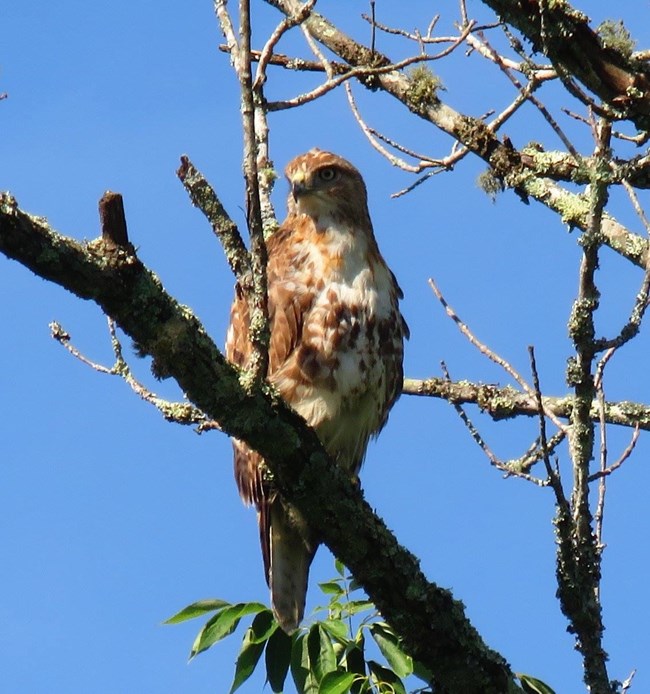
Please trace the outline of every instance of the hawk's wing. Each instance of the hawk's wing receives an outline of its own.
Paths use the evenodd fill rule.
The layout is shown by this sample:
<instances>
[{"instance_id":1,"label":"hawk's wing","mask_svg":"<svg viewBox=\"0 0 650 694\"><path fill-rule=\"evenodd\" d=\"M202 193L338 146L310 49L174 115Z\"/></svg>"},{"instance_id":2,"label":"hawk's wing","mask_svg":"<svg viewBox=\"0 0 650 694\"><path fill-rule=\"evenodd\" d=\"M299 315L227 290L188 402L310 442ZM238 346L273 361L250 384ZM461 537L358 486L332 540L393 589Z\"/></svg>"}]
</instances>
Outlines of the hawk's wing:
<instances>
[{"instance_id":1,"label":"hawk's wing","mask_svg":"<svg viewBox=\"0 0 650 694\"><path fill-rule=\"evenodd\" d=\"M296 261L289 243L291 216L267 241L268 259L267 271L268 281L268 305L270 332L268 374L269 378L283 366L300 343L305 316L314 301L314 293L305 286L296 287L295 282L286 280L290 269ZM270 567L270 543L271 499L267 486L264 482L261 456L239 440L233 439L235 479L241 496L245 503L255 505L258 511L260 536L265 572L268 582ZM241 289L237 284L235 298L232 304L230 322L226 343L226 356L233 363L244 369L250 356L249 326L250 322L248 303Z\"/></svg>"}]
</instances>

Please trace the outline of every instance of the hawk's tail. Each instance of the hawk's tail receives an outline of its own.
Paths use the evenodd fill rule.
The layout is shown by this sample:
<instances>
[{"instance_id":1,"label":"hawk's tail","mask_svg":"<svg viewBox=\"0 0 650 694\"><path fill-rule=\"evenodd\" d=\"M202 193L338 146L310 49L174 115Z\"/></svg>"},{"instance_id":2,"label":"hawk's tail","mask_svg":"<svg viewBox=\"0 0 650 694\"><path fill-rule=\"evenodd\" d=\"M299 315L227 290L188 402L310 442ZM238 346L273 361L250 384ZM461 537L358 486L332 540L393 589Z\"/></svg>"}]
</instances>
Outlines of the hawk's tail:
<instances>
[{"instance_id":1,"label":"hawk's tail","mask_svg":"<svg viewBox=\"0 0 650 694\"><path fill-rule=\"evenodd\" d=\"M279 624L286 633L291 634L297 629L303 617L306 597L309 569L316 549L306 538L308 534L304 521L293 512L289 512L277 496L267 507L260 518L262 542L267 542L268 557L267 576L271 594L272 609Z\"/></svg>"}]
</instances>

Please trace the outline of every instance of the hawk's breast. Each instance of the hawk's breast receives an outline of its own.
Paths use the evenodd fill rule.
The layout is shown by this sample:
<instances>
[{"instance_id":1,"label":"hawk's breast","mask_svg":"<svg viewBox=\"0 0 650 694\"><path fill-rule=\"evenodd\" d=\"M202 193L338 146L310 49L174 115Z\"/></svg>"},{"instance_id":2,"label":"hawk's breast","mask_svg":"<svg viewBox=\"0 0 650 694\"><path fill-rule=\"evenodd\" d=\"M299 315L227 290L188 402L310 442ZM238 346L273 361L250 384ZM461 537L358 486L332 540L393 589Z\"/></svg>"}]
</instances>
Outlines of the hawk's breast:
<instances>
[{"instance_id":1,"label":"hawk's breast","mask_svg":"<svg viewBox=\"0 0 650 694\"><path fill-rule=\"evenodd\" d=\"M290 357L270 378L287 401L313 426L330 454L352 469L358 469L369 437L379 431L385 422L388 410L401 388L403 339L402 323L397 304L399 291L392 275L374 245L363 231L329 226L326 231L316 231L299 241L293 240L294 262L277 282L290 286L293 294L310 293L309 308L302 317L302 333Z\"/></svg>"}]
</instances>

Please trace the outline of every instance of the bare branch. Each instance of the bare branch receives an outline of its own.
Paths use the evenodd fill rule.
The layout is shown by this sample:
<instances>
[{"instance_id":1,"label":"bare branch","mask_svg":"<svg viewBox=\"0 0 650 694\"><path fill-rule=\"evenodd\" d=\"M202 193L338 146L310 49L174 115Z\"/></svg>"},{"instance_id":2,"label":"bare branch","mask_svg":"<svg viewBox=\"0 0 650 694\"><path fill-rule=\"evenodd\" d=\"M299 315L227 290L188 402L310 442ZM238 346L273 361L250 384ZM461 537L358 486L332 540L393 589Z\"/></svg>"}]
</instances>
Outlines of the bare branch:
<instances>
[{"instance_id":1,"label":"bare branch","mask_svg":"<svg viewBox=\"0 0 650 694\"><path fill-rule=\"evenodd\" d=\"M202 174L193 164L187 156L183 156L177 174L189 195L193 205L199 208L206 217L222 246L231 269L237 281L245 291L252 291L252 272L250 256L237 227L228 214L213 189Z\"/></svg>"},{"instance_id":2,"label":"bare branch","mask_svg":"<svg viewBox=\"0 0 650 694\"><path fill-rule=\"evenodd\" d=\"M635 191L628 180L622 180L622 184L628 194L633 207L643 224L647 234L650 235L650 222L645 214L644 210L642 208Z\"/></svg>"},{"instance_id":3,"label":"bare branch","mask_svg":"<svg viewBox=\"0 0 650 694\"><path fill-rule=\"evenodd\" d=\"M281 101L269 102L266 108L271 112L294 108L318 99L352 78L366 78L398 71L411 65L439 59L444 54L432 55L422 55L412 56L396 63L374 67L357 67L349 69L346 73L332 77L322 84L310 91L293 98Z\"/></svg>"},{"instance_id":4,"label":"bare branch","mask_svg":"<svg viewBox=\"0 0 650 694\"><path fill-rule=\"evenodd\" d=\"M602 121L594 155L597 163L592 170L592 179L589 191L590 215L589 228L581 239L583 253L579 276L578 297L574 303L569 323L569 333L574 344L576 355L571 359L567 372L567 380L575 389L575 404L570 421L569 449L573 466L573 481L570 513L558 508L558 531L559 535L558 558L558 594L562 610L569 620L576 635L576 646L583 658L586 685L591 689L605 692L612 691L606 668L607 657L602 644L603 627L601 606L598 597L600 578L600 553L593 527L593 520L589 500L589 468L594 446L594 426L590 414L595 398L595 387L592 369L596 349L595 340L594 314L599 304L599 294L595 281L600 246L602 242L600 232L604 208L607 198L607 185L599 176L599 172L606 169L611 135L611 123Z\"/></svg>"},{"instance_id":5,"label":"bare branch","mask_svg":"<svg viewBox=\"0 0 650 694\"><path fill-rule=\"evenodd\" d=\"M281 67L288 70L304 72L327 72L322 62L293 57L280 53L271 53L267 58L267 64L274 66ZM333 61L328 61L329 66L331 67L334 74L342 74L349 71L349 65L345 63ZM262 51L251 49L251 61L259 61L262 56ZM230 47L226 44L219 44L219 50L226 53L230 53Z\"/></svg>"},{"instance_id":6,"label":"bare branch","mask_svg":"<svg viewBox=\"0 0 650 694\"><path fill-rule=\"evenodd\" d=\"M496 64L525 99L534 104L570 153L576 161L580 162L580 156L569 139L543 104L533 95L533 91L539 86L540 82L534 74L525 87L514 75L511 69L504 61L497 51L493 49L484 36L479 33L482 43L483 49L492 61Z\"/></svg>"},{"instance_id":7,"label":"bare branch","mask_svg":"<svg viewBox=\"0 0 650 694\"><path fill-rule=\"evenodd\" d=\"M284 34L292 28L302 23L316 4L316 0L310 0L304 4L300 13L295 17L287 17L283 19L272 33L266 42L261 52L250 50L251 59L258 62L255 79L253 85L253 89L257 90L263 85L266 80L266 69L268 65L274 58L273 50Z\"/></svg>"},{"instance_id":8,"label":"bare branch","mask_svg":"<svg viewBox=\"0 0 650 694\"><path fill-rule=\"evenodd\" d=\"M489 460L491 465L500 470L506 473L506 476L513 476L521 478L534 483L538 486L546 486L544 481L531 475L524 471L520 465L509 465L499 460L480 433L461 405L457 403L452 403L453 406L461 420L468 430L472 438ZM451 381L451 379L446 365L443 361L441 365L446 380Z\"/></svg>"},{"instance_id":9,"label":"bare branch","mask_svg":"<svg viewBox=\"0 0 650 694\"><path fill-rule=\"evenodd\" d=\"M632 685L632 681L637 671L634 669L622 684L621 687L621 694L626 694L630 689Z\"/></svg>"},{"instance_id":10,"label":"bare branch","mask_svg":"<svg viewBox=\"0 0 650 694\"><path fill-rule=\"evenodd\" d=\"M545 449L542 447L540 438L536 439L523 456L517 459L506 461L504 464L513 469L518 471L525 472L530 469L546 455L550 457L561 443L565 440L566 434L562 431L557 431L551 438L547 440ZM543 486L547 486L547 482L542 480Z\"/></svg>"},{"instance_id":11,"label":"bare branch","mask_svg":"<svg viewBox=\"0 0 650 694\"><path fill-rule=\"evenodd\" d=\"M136 395L159 410L166 420L175 423L185 425L196 425L199 433L208 430L221 429L219 423L207 417L205 413L188 402L173 402L160 398L136 379L123 356L121 344L116 334L116 324L109 316L108 321L109 332L116 361L112 367L107 367L91 360L81 353L71 342L71 337L58 322L50 322L51 336L60 344L76 359L99 373L120 377L126 382Z\"/></svg>"},{"instance_id":12,"label":"bare branch","mask_svg":"<svg viewBox=\"0 0 650 694\"><path fill-rule=\"evenodd\" d=\"M610 475L615 471L622 466L624 462L628 460L634 450L639 437L640 428L636 427L629 443L616 461L611 465L602 470L596 472L589 476L589 482L604 478Z\"/></svg>"},{"instance_id":13,"label":"bare branch","mask_svg":"<svg viewBox=\"0 0 650 694\"><path fill-rule=\"evenodd\" d=\"M520 386L530 397L535 398L535 394L534 390L526 381L512 366L509 362L495 353L486 345L477 339L465 323L463 323L459 317L443 296L433 279L429 278L429 283L435 296L439 300L448 316L457 326L461 332L469 341L473 345L485 356L505 370ZM544 409L544 413L561 431L566 428L551 411Z\"/></svg>"},{"instance_id":14,"label":"bare branch","mask_svg":"<svg viewBox=\"0 0 650 694\"><path fill-rule=\"evenodd\" d=\"M506 68L518 72L539 83L557 78L557 72L551 67L538 67L532 66L528 61L524 62L519 62L498 54L492 47L488 45L481 35L476 33L470 33L466 39L466 43L484 57L491 61L501 65Z\"/></svg>"},{"instance_id":15,"label":"bare branch","mask_svg":"<svg viewBox=\"0 0 650 694\"><path fill-rule=\"evenodd\" d=\"M544 415L542 397L538 372L533 347L529 346L528 350L529 352L535 397L539 414L540 440L540 445L548 479L550 485L554 491L557 505L566 509L568 505L564 492L559 472L553 469L550 460L550 449L548 443L546 431L546 423Z\"/></svg>"},{"instance_id":16,"label":"bare branch","mask_svg":"<svg viewBox=\"0 0 650 694\"><path fill-rule=\"evenodd\" d=\"M129 243L122 196L118 193L107 191L102 197L99 202L99 208L100 222L102 230L102 237L105 243L114 247L126 247Z\"/></svg>"}]
</instances>

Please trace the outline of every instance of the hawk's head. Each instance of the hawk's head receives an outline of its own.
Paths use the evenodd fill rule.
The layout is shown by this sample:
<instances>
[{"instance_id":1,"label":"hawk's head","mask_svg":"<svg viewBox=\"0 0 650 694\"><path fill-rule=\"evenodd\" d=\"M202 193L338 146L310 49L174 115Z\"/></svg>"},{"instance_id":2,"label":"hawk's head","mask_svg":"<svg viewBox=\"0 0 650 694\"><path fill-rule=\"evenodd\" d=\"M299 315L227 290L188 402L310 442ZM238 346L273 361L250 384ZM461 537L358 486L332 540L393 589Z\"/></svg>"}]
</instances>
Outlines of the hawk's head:
<instances>
[{"instance_id":1,"label":"hawk's head","mask_svg":"<svg viewBox=\"0 0 650 694\"><path fill-rule=\"evenodd\" d=\"M316 218L327 216L339 221L347 221L356 226L370 226L370 221L367 206L367 195L366 188L360 173L350 162L332 153L315 148L295 158L287 165L285 172L290 185L288 204L289 212L295 214L304 214Z\"/></svg>"}]
</instances>

